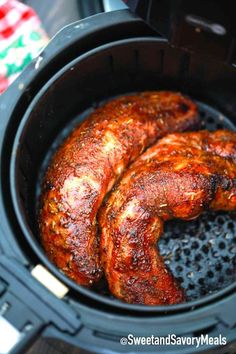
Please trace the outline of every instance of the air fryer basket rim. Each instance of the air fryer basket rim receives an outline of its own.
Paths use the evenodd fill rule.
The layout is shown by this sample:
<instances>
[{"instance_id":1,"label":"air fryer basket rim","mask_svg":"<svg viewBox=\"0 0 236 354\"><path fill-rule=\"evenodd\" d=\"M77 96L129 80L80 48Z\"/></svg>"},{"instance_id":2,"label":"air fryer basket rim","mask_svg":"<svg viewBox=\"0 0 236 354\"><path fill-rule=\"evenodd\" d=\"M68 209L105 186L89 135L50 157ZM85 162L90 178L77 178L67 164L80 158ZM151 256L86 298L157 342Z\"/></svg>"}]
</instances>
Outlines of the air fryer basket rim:
<instances>
[{"instance_id":1,"label":"air fryer basket rim","mask_svg":"<svg viewBox=\"0 0 236 354\"><path fill-rule=\"evenodd\" d=\"M47 257L45 253L41 248L35 238L29 226L25 217L21 211L23 206L19 197L16 179L17 155L17 149L21 142L21 137L30 116L39 103L41 99L46 93L50 89L51 85L59 79L76 64L76 65L86 60L90 57L98 52L101 52L109 48L116 46L122 46L123 44L139 42L161 42L164 44L168 43L164 39L149 37L136 37L138 38L124 39L103 45L91 50L70 62L56 73L40 90L34 98L27 109L19 125L12 149L12 157L10 165L10 191L14 209L18 222L25 237L30 246L41 261L50 271L70 288L81 294L94 300L97 302L99 301L114 308L115 307L126 310L150 313L177 312L189 310L191 308L202 306L220 299L235 290L236 284L234 283L215 293L206 296L201 299L182 304L167 306L151 306L128 304L119 301L115 299L110 299L102 295L98 294L75 283L60 271Z\"/></svg>"}]
</instances>

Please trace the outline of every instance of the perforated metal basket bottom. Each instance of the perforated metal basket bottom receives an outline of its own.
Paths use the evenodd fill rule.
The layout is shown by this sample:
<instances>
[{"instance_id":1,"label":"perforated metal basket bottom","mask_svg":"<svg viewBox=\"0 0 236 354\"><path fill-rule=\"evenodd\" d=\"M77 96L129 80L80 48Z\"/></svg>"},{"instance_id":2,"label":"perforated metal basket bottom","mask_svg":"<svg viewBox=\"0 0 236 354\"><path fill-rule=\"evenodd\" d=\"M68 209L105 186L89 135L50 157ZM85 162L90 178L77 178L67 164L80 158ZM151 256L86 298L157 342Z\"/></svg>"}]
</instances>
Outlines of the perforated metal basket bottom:
<instances>
[{"instance_id":1,"label":"perforated metal basket bottom","mask_svg":"<svg viewBox=\"0 0 236 354\"><path fill-rule=\"evenodd\" d=\"M164 259L167 266L171 271L174 276L185 290L188 301L195 300L224 288L236 280L236 213L217 212L217 213L207 211L194 221L187 221L173 220L166 223L164 233L158 243L159 250ZM215 130L224 128L232 130L236 130L232 122L227 118L216 110L203 103L197 102L202 120L202 129ZM98 292L111 297L105 284L100 284Z\"/></svg>"},{"instance_id":2,"label":"perforated metal basket bottom","mask_svg":"<svg viewBox=\"0 0 236 354\"><path fill-rule=\"evenodd\" d=\"M185 290L188 301L193 300L221 289L229 285L236 280L236 214L232 213L219 212L215 213L211 212L206 212L196 220L187 222L177 220L173 220L165 224L165 231L158 245L160 252L164 259L166 264ZM225 128L235 130L235 128L231 121L214 109L202 103L198 103L199 108L202 119L202 129L214 130Z\"/></svg>"},{"instance_id":3,"label":"perforated metal basket bottom","mask_svg":"<svg viewBox=\"0 0 236 354\"><path fill-rule=\"evenodd\" d=\"M159 243L160 254L164 257L166 264L185 290L188 300L196 299L221 289L230 284L235 280L236 276L235 272L236 266L236 239L235 235L236 221L236 217L223 213L210 213L206 212L196 220L189 222L172 221L165 224L165 232Z\"/></svg>"}]
</instances>

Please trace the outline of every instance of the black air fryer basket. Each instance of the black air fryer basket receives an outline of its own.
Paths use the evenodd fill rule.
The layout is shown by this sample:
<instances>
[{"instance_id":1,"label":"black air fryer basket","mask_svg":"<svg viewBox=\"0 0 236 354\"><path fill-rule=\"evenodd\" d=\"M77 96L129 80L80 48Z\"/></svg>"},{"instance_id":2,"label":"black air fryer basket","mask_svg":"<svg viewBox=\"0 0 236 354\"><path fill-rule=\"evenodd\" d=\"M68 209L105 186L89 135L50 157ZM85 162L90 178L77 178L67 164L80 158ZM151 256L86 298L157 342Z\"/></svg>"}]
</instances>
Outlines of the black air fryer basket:
<instances>
[{"instance_id":1,"label":"black air fryer basket","mask_svg":"<svg viewBox=\"0 0 236 354\"><path fill-rule=\"evenodd\" d=\"M49 158L63 139L76 124L85 119L92 110L107 100L118 95L145 90L176 90L188 95L197 102L202 120L202 127L212 130L225 127L235 131L236 115L236 70L233 64L233 50L229 41L224 49L220 38L218 44L209 42L209 49L204 42L202 47L195 40L191 49L191 35L195 36L200 31L192 31L192 27L204 32L204 20L198 16L181 17L188 24L178 23L179 32L166 32L166 27L162 26L169 40L165 39L138 17L127 10L97 15L69 25L56 35L46 48L1 97L0 108L1 193L0 198L0 329L7 328L6 323L19 334L11 353L23 353L39 335L54 341L67 343L68 349L75 347L97 353L148 352L175 353L236 353L236 220L234 215L226 213L205 213L199 219L189 222L174 221L167 223L164 234L158 245L167 265L186 290L189 301L183 304L170 306L146 306L126 304L111 297L104 286L94 291L81 287L68 278L48 260L39 242L36 213L40 182ZM180 337L198 337L203 334L215 337L221 335L227 338L227 346L208 345L194 346L121 346L120 339L130 333L136 336L167 336L172 333ZM47 270L65 286L64 296L57 297L47 286L45 280L34 269ZM211 24L208 20L204 36L227 36L223 34L210 33ZM185 25L190 28L186 42L182 42L181 31ZM138 8L134 1L133 9L144 17L148 8ZM153 19L145 17L152 27L156 27ZM9 335L1 332L0 337Z\"/></svg>"}]
</instances>

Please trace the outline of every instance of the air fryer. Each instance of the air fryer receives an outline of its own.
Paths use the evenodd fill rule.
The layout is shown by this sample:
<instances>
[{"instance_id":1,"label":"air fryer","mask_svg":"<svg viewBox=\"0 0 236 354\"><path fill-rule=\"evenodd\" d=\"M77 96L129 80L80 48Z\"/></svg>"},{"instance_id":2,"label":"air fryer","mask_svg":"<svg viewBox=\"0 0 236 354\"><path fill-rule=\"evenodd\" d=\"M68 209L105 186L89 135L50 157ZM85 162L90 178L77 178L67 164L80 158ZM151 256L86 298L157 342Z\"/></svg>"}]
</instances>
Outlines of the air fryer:
<instances>
[{"instance_id":1,"label":"air fryer","mask_svg":"<svg viewBox=\"0 0 236 354\"><path fill-rule=\"evenodd\" d=\"M187 222L174 221L167 223L164 234L159 243L160 251L172 272L186 290L187 303L169 306L147 306L127 304L112 297L104 285L95 291L81 287L68 278L49 261L40 243L37 225L37 202L40 191L40 182L50 157L65 136L95 108L115 96L139 91L164 89L181 91L197 102L202 120L202 127L212 130L224 127L235 131L236 111L236 71L234 65L234 46L233 27L229 16L230 6L226 11L223 2L206 1L203 8L197 3L190 8L187 1L127 1L134 15L128 9L95 15L65 27L50 43L1 97L0 104L1 119L0 123L1 165L0 224L0 328L16 332L16 339L9 345L8 353L23 353L40 336L60 345L63 341L68 353L74 347L96 353L148 352L177 353L235 353L236 349L236 240L235 235L236 221L233 214L207 212L195 221ZM208 345L194 346L121 346L120 339L131 333L135 336L164 336L175 334L180 337L208 335L214 337L221 335L227 338L227 346ZM63 295L56 295L35 269L46 269L58 281L64 290Z\"/></svg>"}]
</instances>

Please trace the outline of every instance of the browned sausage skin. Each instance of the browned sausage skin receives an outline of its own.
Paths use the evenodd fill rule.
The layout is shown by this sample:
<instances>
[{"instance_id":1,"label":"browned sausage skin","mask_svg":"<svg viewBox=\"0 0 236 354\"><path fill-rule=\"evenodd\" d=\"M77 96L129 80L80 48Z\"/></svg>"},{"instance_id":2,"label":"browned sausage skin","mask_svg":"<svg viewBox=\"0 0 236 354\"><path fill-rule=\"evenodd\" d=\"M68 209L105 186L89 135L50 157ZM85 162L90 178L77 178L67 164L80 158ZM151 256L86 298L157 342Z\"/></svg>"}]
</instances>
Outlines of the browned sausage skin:
<instances>
[{"instance_id":1,"label":"browned sausage skin","mask_svg":"<svg viewBox=\"0 0 236 354\"><path fill-rule=\"evenodd\" d=\"M194 128L198 123L198 117L196 105L192 101L178 93L166 92L147 92L136 95L124 96L116 99L96 110L78 127L69 136L55 154L45 175L42 192L39 220L40 230L43 245L50 259L66 274L80 284L89 286L98 281L102 274L99 253L99 242L97 234L97 212L105 196L128 165L133 161L149 146L159 138L170 132L181 131Z\"/></svg>"},{"instance_id":2,"label":"browned sausage skin","mask_svg":"<svg viewBox=\"0 0 236 354\"><path fill-rule=\"evenodd\" d=\"M203 210L208 208L216 210L236 210L236 133L223 130L211 133L206 131L191 133L178 133L169 135L162 139L137 159L126 172L100 211L99 221L102 229L100 248L102 262L111 292L117 297L129 303L138 303L150 305L158 305L178 303L184 301L184 294L165 266L156 246L163 229L163 221L175 218L190 220L199 216Z\"/></svg>"}]
</instances>

